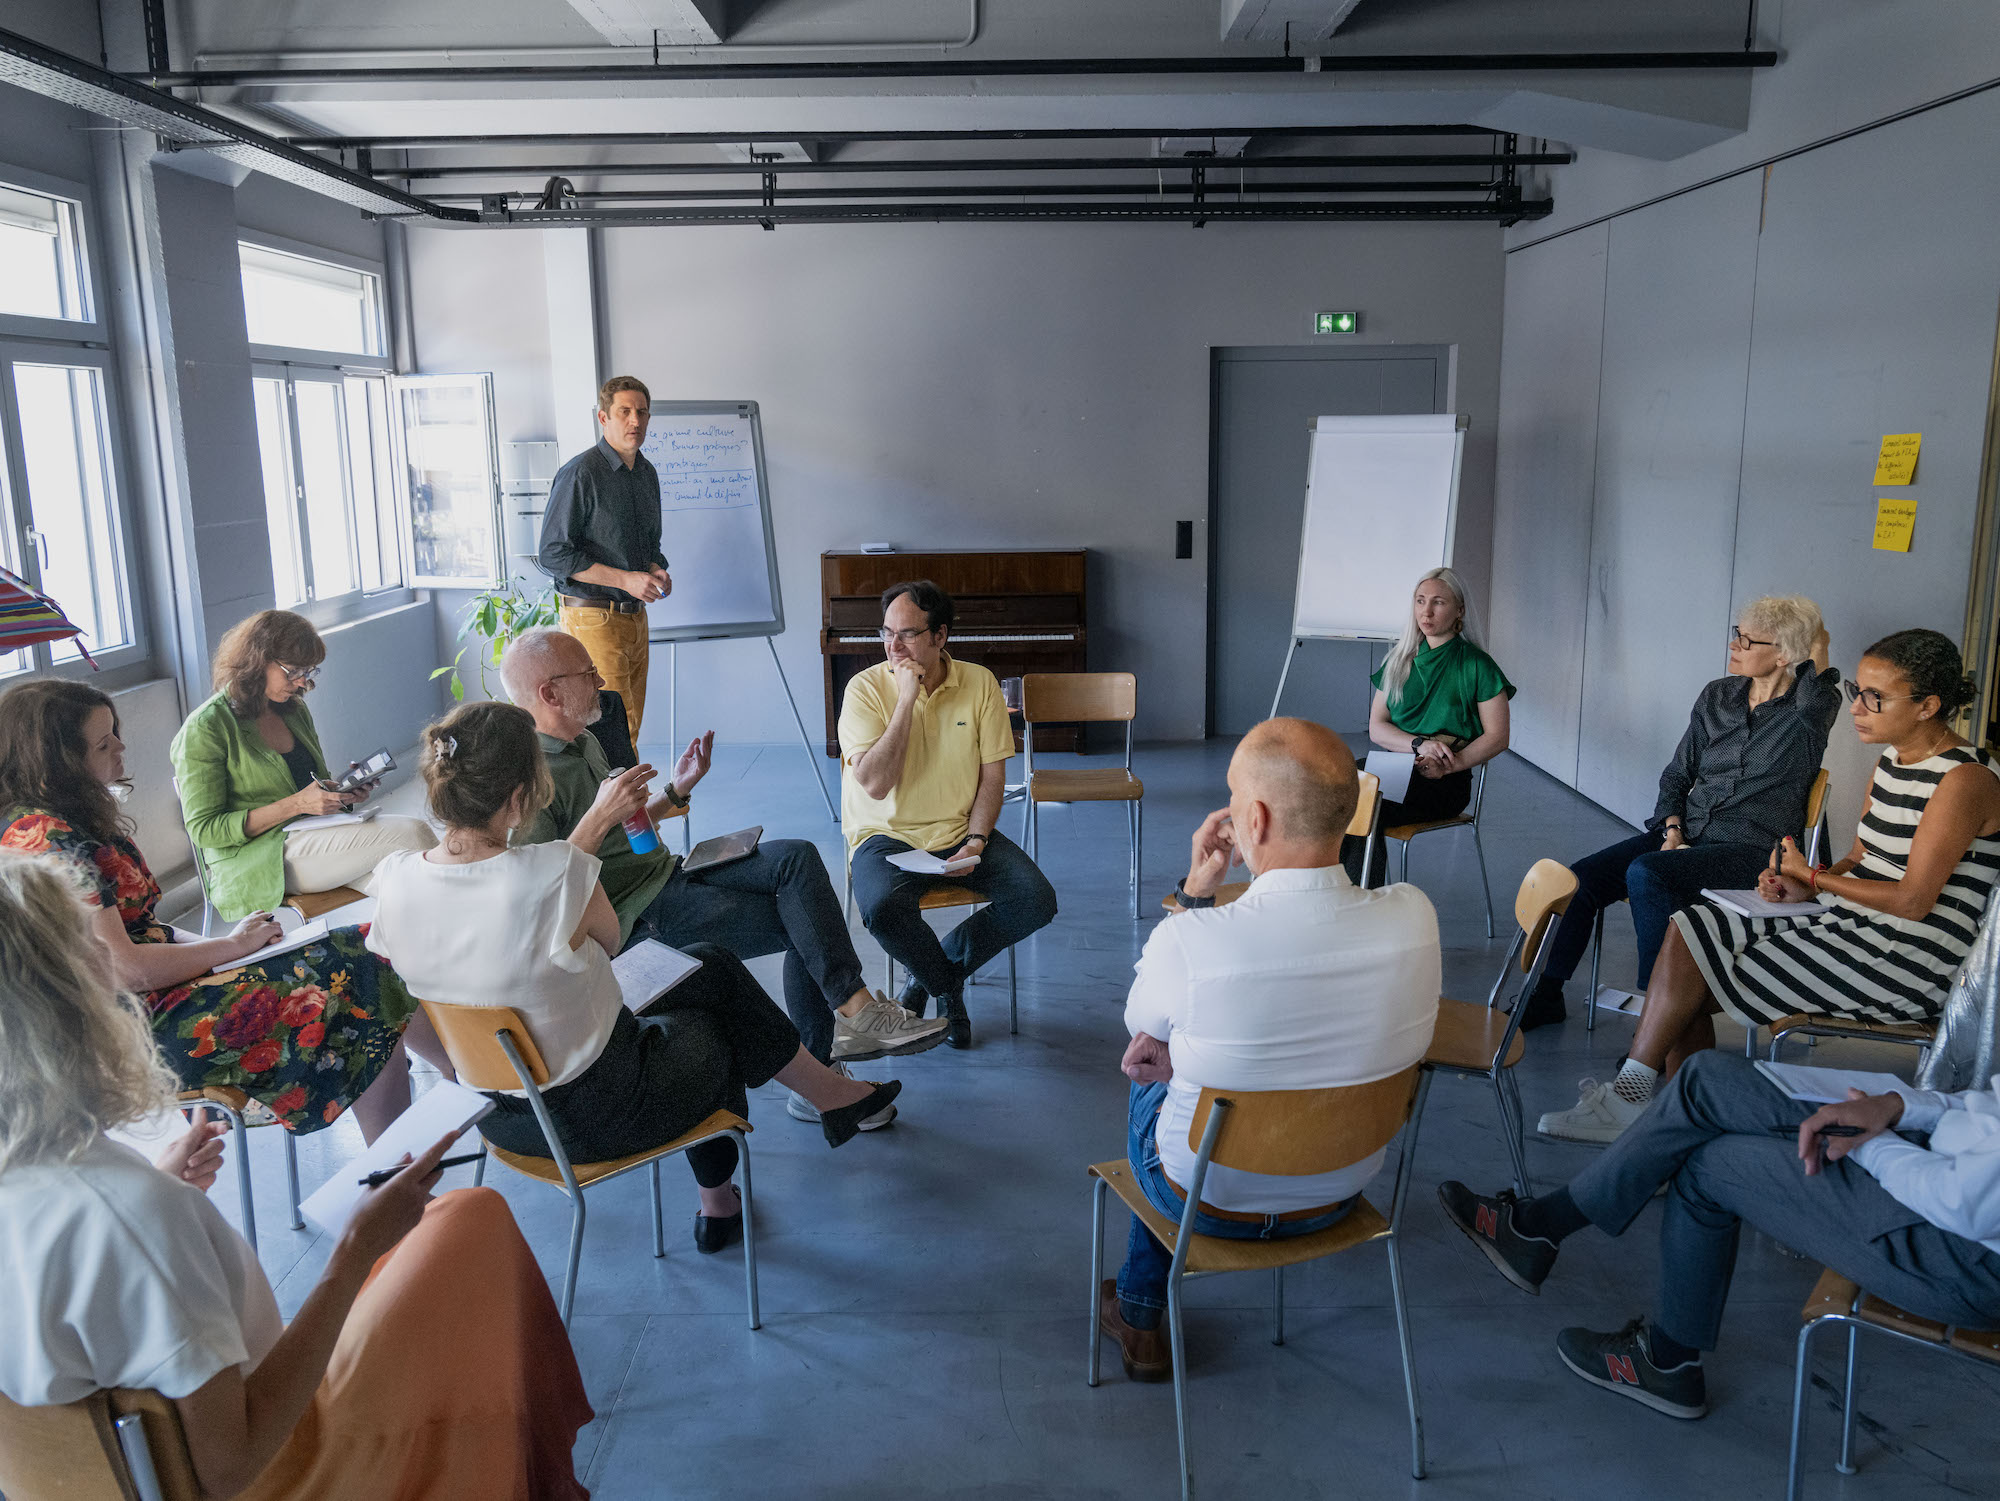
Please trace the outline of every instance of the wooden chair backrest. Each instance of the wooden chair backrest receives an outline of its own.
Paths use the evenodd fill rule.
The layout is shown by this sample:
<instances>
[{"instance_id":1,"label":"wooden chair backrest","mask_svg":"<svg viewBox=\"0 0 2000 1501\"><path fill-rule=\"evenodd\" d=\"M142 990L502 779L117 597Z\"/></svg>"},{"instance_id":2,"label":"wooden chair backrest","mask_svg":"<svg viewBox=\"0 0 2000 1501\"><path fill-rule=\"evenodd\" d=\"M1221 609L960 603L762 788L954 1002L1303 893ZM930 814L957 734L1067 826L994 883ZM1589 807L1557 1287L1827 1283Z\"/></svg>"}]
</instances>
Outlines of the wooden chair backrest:
<instances>
[{"instance_id":1,"label":"wooden chair backrest","mask_svg":"<svg viewBox=\"0 0 2000 1501\"><path fill-rule=\"evenodd\" d=\"M1574 873L1558 861L1545 858L1536 863L1525 876L1517 892L1515 913L1518 925L1527 936L1522 946L1519 961L1524 974L1530 970L1547 926L1565 911L1579 884Z\"/></svg>"},{"instance_id":2,"label":"wooden chair backrest","mask_svg":"<svg viewBox=\"0 0 2000 1501\"><path fill-rule=\"evenodd\" d=\"M1136 679L1133 674L1119 672L1026 674L1022 678L1022 712L1025 723L1112 721L1130 721L1136 714Z\"/></svg>"},{"instance_id":3,"label":"wooden chair backrest","mask_svg":"<svg viewBox=\"0 0 2000 1501\"><path fill-rule=\"evenodd\" d=\"M1250 1091L1203 1089L1189 1129L1189 1148L1197 1152L1216 1098L1233 1102L1211 1160L1215 1164L1248 1172L1292 1176L1329 1172L1357 1163L1386 1146L1407 1121L1418 1081L1418 1067L1365 1084L1308 1090Z\"/></svg>"},{"instance_id":4,"label":"wooden chair backrest","mask_svg":"<svg viewBox=\"0 0 2000 1501\"><path fill-rule=\"evenodd\" d=\"M495 1091L520 1089L520 1079L497 1041L497 1032L508 1031L535 1084L544 1085L549 1077L546 1065L525 1025L511 1007L471 1006L425 1000L421 1003L462 1082L469 1088Z\"/></svg>"},{"instance_id":5,"label":"wooden chair backrest","mask_svg":"<svg viewBox=\"0 0 2000 1501\"><path fill-rule=\"evenodd\" d=\"M1804 829L1808 837L1819 824L1830 787L1830 773L1822 767L1815 775L1808 792Z\"/></svg>"},{"instance_id":6,"label":"wooden chair backrest","mask_svg":"<svg viewBox=\"0 0 2000 1501\"><path fill-rule=\"evenodd\" d=\"M1371 832L1381 797L1379 776L1363 771L1358 774L1359 794L1355 813L1348 826L1347 833L1353 837L1365 837Z\"/></svg>"},{"instance_id":7,"label":"wooden chair backrest","mask_svg":"<svg viewBox=\"0 0 2000 1501\"><path fill-rule=\"evenodd\" d=\"M0 1396L0 1493L25 1501L59 1498L63 1501L132 1501L136 1497L113 1425L118 1418L135 1413L141 1416L157 1478L166 1501L200 1501L200 1494L176 1408L156 1391L122 1390L95 1392L73 1403L46 1407L21 1407Z\"/></svg>"}]
</instances>

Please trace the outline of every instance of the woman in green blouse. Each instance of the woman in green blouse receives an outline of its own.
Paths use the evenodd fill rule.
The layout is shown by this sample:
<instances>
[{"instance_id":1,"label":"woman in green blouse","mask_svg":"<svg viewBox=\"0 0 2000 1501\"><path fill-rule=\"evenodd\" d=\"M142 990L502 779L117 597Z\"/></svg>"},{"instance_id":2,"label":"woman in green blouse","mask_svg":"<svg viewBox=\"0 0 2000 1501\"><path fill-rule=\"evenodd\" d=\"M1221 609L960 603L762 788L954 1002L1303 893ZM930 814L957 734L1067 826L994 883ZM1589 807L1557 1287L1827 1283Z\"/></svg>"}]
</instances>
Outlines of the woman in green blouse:
<instances>
[{"instance_id":1,"label":"woman in green blouse","mask_svg":"<svg viewBox=\"0 0 2000 1501\"><path fill-rule=\"evenodd\" d=\"M1415 772L1403 801L1384 802L1380 822L1383 827L1452 817L1464 810L1471 800L1472 769L1504 751L1509 739L1509 700L1516 690L1490 656L1474 642L1467 620L1467 594L1462 581L1451 568L1437 568L1422 576L1414 591L1411 617L1400 639L1371 680L1375 687L1368 732L1373 746L1416 754ZM1351 837L1343 845L1343 863L1351 878L1359 881L1366 841ZM1379 885L1385 864L1379 834L1372 875Z\"/></svg>"},{"instance_id":2,"label":"woman in green blouse","mask_svg":"<svg viewBox=\"0 0 2000 1501\"><path fill-rule=\"evenodd\" d=\"M305 699L326 656L325 644L308 620L292 612L266 609L233 626L218 645L213 666L214 695L191 713L170 746L187 831L207 870L210 902L225 920L276 910L287 893L319 892L363 881L386 854L397 849L429 849L436 839L421 819L387 816L298 827L297 820L350 812L368 796L368 789L336 791Z\"/></svg>"}]
</instances>

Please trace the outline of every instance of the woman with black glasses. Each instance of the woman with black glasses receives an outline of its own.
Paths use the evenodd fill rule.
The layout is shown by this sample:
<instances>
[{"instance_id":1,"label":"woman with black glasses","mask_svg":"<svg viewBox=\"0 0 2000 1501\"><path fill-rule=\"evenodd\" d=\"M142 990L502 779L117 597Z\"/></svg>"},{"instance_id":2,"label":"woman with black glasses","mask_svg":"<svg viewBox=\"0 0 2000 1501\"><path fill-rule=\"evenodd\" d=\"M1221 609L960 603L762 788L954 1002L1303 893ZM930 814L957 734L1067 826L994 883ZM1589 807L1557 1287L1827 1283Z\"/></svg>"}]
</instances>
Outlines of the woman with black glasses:
<instances>
[{"instance_id":1,"label":"woman with black glasses","mask_svg":"<svg viewBox=\"0 0 2000 1501\"><path fill-rule=\"evenodd\" d=\"M1828 638L1817 604L1802 596L1758 598L1745 605L1729 633L1728 674L1708 683L1699 695L1674 756L1661 774L1656 809L1642 832L1583 858L1570 866L1580 884L1558 928L1542 980L1525 1003L1522 1031L1567 1019L1564 990L1589 944L1600 911L1629 899L1638 952L1637 985L1646 989L1672 913L1707 890L1752 887L1776 840L1801 831L1811 781L1819 769L1838 708L1838 675L1828 667Z\"/></svg>"},{"instance_id":2,"label":"woman with black glasses","mask_svg":"<svg viewBox=\"0 0 2000 1501\"><path fill-rule=\"evenodd\" d=\"M1974 941L2000 870L2000 762L1953 733L1948 720L1974 697L1957 648L1935 630L1899 630L1868 647L1846 689L1860 740L1885 746L1851 853L1832 867L1811 865L1788 837L1758 882L1760 895L1776 903L1819 902L1800 915L1747 918L1708 902L1677 911L1652 977L1627 1061L1609 1086L1587 1082L1577 1108L1543 1116L1541 1130L1569 1140L1612 1141L1644 1111L1658 1085L1694 1053L1715 1046L1713 1015L1720 1010L1753 1028L1799 1013L1878 1023L1934 1023L1959 965Z\"/></svg>"},{"instance_id":3,"label":"woman with black glasses","mask_svg":"<svg viewBox=\"0 0 2000 1501\"><path fill-rule=\"evenodd\" d=\"M437 841L420 819L389 816L296 828L294 820L351 812L368 797L372 784L341 791L334 785L306 699L326 656L325 644L308 620L292 612L268 609L243 620L221 639L213 664L214 695L191 714L172 741L171 753L187 831L206 870L209 899L221 916L231 920L277 908L287 893L315 893L363 881L391 850L431 848Z\"/></svg>"}]
</instances>

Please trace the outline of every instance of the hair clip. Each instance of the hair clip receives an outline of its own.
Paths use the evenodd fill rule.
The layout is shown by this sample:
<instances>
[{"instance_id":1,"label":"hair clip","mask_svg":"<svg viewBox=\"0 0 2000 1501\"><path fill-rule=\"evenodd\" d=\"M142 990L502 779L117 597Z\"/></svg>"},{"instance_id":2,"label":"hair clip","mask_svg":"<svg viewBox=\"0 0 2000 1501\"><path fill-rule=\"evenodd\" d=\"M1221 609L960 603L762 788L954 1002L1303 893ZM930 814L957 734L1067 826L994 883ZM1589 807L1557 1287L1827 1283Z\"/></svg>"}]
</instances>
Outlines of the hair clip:
<instances>
[{"instance_id":1,"label":"hair clip","mask_svg":"<svg viewBox=\"0 0 2000 1501\"><path fill-rule=\"evenodd\" d=\"M458 745L455 736L447 735L438 738L436 753L438 759L442 760L454 758L458 751Z\"/></svg>"}]
</instances>

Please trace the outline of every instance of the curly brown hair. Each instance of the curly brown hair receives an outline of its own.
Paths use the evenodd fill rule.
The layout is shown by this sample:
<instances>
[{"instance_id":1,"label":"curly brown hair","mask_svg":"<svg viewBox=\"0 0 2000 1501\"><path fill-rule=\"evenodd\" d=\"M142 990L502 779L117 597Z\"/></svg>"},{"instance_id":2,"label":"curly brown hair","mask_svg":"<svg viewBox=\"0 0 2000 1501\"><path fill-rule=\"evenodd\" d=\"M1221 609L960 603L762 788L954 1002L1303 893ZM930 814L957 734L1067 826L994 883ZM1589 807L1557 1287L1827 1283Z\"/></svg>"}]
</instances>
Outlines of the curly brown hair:
<instances>
[{"instance_id":1,"label":"curly brown hair","mask_svg":"<svg viewBox=\"0 0 2000 1501\"><path fill-rule=\"evenodd\" d=\"M309 620L291 611L263 610L238 623L225 634L215 652L212 671L213 688L224 695L239 718L256 718L269 706L264 690L266 669L274 663L296 668L319 666L326 658L325 644Z\"/></svg>"},{"instance_id":2,"label":"curly brown hair","mask_svg":"<svg viewBox=\"0 0 2000 1501\"><path fill-rule=\"evenodd\" d=\"M56 814L93 840L106 841L130 832L130 824L104 785L91 776L86 764L85 720L98 708L111 709L114 734L120 726L111 697L89 684L63 679L39 679L19 684L0 698L0 809L24 805Z\"/></svg>"},{"instance_id":3,"label":"curly brown hair","mask_svg":"<svg viewBox=\"0 0 2000 1501\"><path fill-rule=\"evenodd\" d=\"M548 805L553 795L553 780L538 740L533 716L526 710L499 701L460 705L442 720L426 726L422 736L421 769L427 788L430 811L450 829L481 829L490 823L519 789L527 789L526 813L531 817Z\"/></svg>"}]
</instances>

